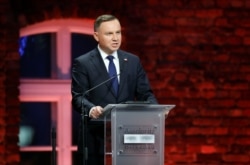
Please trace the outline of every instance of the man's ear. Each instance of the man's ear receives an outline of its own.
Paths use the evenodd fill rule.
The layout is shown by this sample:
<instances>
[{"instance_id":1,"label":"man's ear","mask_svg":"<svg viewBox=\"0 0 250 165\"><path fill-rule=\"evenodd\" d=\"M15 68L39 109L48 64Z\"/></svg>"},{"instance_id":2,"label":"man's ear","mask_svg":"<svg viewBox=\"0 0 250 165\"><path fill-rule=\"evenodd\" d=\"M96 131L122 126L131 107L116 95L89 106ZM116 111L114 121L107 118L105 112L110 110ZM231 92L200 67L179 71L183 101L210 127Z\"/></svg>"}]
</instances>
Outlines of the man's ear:
<instances>
[{"instance_id":1,"label":"man's ear","mask_svg":"<svg viewBox=\"0 0 250 165\"><path fill-rule=\"evenodd\" d=\"M93 37L94 35L94 39L98 42L99 41L98 32L94 32Z\"/></svg>"}]
</instances>

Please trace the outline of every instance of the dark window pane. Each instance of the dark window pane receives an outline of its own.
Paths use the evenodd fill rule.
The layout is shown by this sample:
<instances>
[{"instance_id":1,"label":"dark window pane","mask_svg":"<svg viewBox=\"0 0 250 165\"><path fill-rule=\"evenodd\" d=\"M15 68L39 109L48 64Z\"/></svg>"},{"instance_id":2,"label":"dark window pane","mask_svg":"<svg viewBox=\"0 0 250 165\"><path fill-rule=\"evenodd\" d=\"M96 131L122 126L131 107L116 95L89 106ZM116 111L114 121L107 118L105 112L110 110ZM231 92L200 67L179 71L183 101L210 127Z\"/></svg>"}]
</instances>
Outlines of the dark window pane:
<instances>
[{"instance_id":1,"label":"dark window pane","mask_svg":"<svg viewBox=\"0 0 250 165\"><path fill-rule=\"evenodd\" d=\"M72 154L72 159L73 157L72 161L72 165L81 165L79 164L83 162L79 160L82 159L82 158L78 152L77 151L73 151Z\"/></svg>"},{"instance_id":2,"label":"dark window pane","mask_svg":"<svg viewBox=\"0 0 250 165\"><path fill-rule=\"evenodd\" d=\"M51 154L52 156L51 152L21 152L20 154L21 162L20 160L20 165L50 165L52 161L51 160Z\"/></svg>"},{"instance_id":3,"label":"dark window pane","mask_svg":"<svg viewBox=\"0 0 250 165\"><path fill-rule=\"evenodd\" d=\"M72 110L72 143L73 145L77 145L78 141L79 133L80 125L81 115L77 112L74 110Z\"/></svg>"},{"instance_id":4,"label":"dark window pane","mask_svg":"<svg viewBox=\"0 0 250 165\"><path fill-rule=\"evenodd\" d=\"M77 33L72 33L71 37L72 41L71 51L72 55L72 62L73 60L73 59L91 50L97 46L97 43L92 35L81 34Z\"/></svg>"},{"instance_id":5,"label":"dark window pane","mask_svg":"<svg viewBox=\"0 0 250 165\"><path fill-rule=\"evenodd\" d=\"M20 61L21 65L20 71L21 69L21 78L50 78L51 76L51 42L53 35L53 33L45 33L41 34L33 35L23 37L19 39L19 52L21 57Z\"/></svg>"},{"instance_id":6,"label":"dark window pane","mask_svg":"<svg viewBox=\"0 0 250 165\"><path fill-rule=\"evenodd\" d=\"M51 103L35 102L23 102L25 103L21 103L21 119L20 126L19 141L19 145L22 146L47 146L51 144L51 139L50 141L51 135Z\"/></svg>"}]
</instances>

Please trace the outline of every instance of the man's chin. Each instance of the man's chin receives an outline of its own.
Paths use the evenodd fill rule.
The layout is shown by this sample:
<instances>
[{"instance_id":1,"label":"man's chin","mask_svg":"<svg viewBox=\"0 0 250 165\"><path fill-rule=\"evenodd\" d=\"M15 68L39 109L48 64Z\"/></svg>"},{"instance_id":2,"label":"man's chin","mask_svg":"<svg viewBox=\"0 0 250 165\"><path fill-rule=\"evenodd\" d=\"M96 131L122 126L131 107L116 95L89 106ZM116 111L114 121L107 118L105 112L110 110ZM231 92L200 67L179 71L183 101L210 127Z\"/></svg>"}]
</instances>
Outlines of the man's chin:
<instances>
[{"instance_id":1,"label":"man's chin","mask_svg":"<svg viewBox=\"0 0 250 165\"><path fill-rule=\"evenodd\" d=\"M112 49L110 51L114 52L118 50L120 48L118 47L114 47L116 48L112 47Z\"/></svg>"}]
</instances>

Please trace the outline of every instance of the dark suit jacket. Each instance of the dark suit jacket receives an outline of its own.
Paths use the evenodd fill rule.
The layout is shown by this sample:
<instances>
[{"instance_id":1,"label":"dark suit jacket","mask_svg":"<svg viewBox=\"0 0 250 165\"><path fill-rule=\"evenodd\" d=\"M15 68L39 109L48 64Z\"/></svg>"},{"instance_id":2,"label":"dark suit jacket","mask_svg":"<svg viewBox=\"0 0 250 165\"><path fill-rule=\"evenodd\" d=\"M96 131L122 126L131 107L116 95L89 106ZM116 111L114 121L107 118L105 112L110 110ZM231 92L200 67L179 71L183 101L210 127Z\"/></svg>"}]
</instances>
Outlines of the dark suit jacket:
<instances>
[{"instance_id":1,"label":"dark suit jacket","mask_svg":"<svg viewBox=\"0 0 250 165\"><path fill-rule=\"evenodd\" d=\"M74 109L81 113L81 109L82 105L86 107L88 111L94 106L100 105L100 106L104 107L108 104L113 104L122 103L126 101L148 101L152 103L157 103L156 99L151 90L148 79L138 57L130 53L118 49L118 55L120 67L120 72L119 91L117 97L114 95L110 81L87 93L84 97L82 97L85 92L89 89L94 87L110 78L106 68L101 56L97 48L75 59L73 63L72 70L72 104Z\"/></svg>"}]
</instances>

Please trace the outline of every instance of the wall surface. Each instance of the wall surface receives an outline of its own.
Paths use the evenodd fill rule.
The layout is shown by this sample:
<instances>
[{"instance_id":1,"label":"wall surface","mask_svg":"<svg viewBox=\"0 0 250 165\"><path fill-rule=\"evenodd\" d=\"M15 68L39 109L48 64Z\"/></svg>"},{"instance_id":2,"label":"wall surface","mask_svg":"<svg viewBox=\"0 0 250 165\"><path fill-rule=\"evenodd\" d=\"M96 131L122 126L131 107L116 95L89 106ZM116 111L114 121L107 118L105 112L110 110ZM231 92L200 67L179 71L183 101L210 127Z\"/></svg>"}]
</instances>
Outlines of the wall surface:
<instances>
[{"instance_id":1,"label":"wall surface","mask_svg":"<svg viewBox=\"0 0 250 165\"><path fill-rule=\"evenodd\" d=\"M250 165L250 60L250 1L246 0L152 0L139 1L129 0L90 1L76 0L39 0L35 1L29 0L0 0L0 14L1 18L0 43L0 137L0 165L15 164L19 161L17 144L17 137L19 116L18 85L19 65L17 48L18 28L46 20L60 18L95 18L102 13L110 13L115 15L120 19L124 29L124 40L122 48L134 53L140 57L150 79L151 84L156 96L161 104L176 104L176 108L171 111L166 121L165 165L224 165L229 164Z\"/></svg>"},{"instance_id":2,"label":"wall surface","mask_svg":"<svg viewBox=\"0 0 250 165\"><path fill-rule=\"evenodd\" d=\"M17 41L18 37L18 25L14 19L12 11L10 4L7 0L1 0L0 3L0 165L14 165L18 164L19 160L19 149L17 145L18 138L19 120L19 102L18 97L19 93L18 89L19 81L19 66L18 43Z\"/></svg>"}]
</instances>

